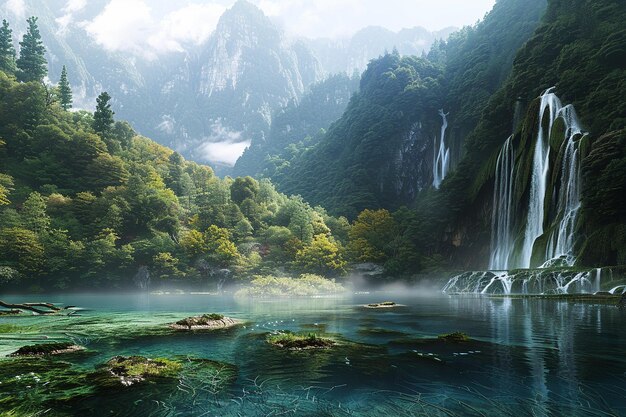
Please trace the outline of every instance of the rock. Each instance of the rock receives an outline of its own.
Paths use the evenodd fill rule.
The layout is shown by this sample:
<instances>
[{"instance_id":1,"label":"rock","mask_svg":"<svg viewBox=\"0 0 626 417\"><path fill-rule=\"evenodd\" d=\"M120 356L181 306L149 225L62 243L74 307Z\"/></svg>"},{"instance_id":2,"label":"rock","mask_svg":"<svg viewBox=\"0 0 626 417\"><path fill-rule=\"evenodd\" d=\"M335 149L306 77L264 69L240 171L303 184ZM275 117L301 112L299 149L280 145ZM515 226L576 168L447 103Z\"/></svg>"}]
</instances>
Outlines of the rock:
<instances>
[{"instance_id":1,"label":"rock","mask_svg":"<svg viewBox=\"0 0 626 417\"><path fill-rule=\"evenodd\" d=\"M8 356L14 357L35 356L40 356L57 355L77 352L84 350L84 347L67 342L68 343L51 343L31 345L22 347L15 352Z\"/></svg>"},{"instance_id":2,"label":"rock","mask_svg":"<svg viewBox=\"0 0 626 417\"><path fill-rule=\"evenodd\" d=\"M394 302L388 301L385 302L368 304L363 307L367 308L374 309L395 308L398 307L402 307L405 305L398 304Z\"/></svg>"},{"instance_id":3,"label":"rock","mask_svg":"<svg viewBox=\"0 0 626 417\"><path fill-rule=\"evenodd\" d=\"M623 310L626 309L626 293L624 293L621 298L618 304L618 307Z\"/></svg>"},{"instance_id":4,"label":"rock","mask_svg":"<svg viewBox=\"0 0 626 417\"><path fill-rule=\"evenodd\" d=\"M242 321L224 316L219 314L205 314L201 316L195 316L186 318L175 323L170 324L169 327L176 330L213 330L230 328L242 323Z\"/></svg>"},{"instance_id":5,"label":"rock","mask_svg":"<svg viewBox=\"0 0 626 417\"><path fill-rule=\"evenodd\" d=\"M16 309L12 309L10 310L6 310L0 311L0 316L8 316L17 315L21 314L21 311Z\"/></svg>"}]
</instances>

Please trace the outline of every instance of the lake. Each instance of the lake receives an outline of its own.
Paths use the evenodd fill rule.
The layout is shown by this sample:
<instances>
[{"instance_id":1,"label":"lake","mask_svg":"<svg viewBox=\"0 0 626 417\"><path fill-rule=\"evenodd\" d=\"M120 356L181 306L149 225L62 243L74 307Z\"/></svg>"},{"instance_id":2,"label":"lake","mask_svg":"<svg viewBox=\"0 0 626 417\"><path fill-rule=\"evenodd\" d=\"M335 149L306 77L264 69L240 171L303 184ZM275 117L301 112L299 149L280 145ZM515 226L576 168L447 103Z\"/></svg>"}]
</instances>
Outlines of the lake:
<instances>
[{"instance_id":1,"label":"lake","mask_svg":"<svg viewBox=\"0 0 626 417\"><path fill-rule=\"evenodd\" d=\"M626 415L626 313L613 306L570 303L551 300L510 299L403 292L360 294L337 298L293 299L272 301L237 299L231 296L123 294L23 296L4 297L5 301L44 301L87 308L77 316L47 317L40 316L0 317L0 412L17 408L25 415L216 416L294 415L299 416L577 416ZM202 358L222 362L234 376L224 386L214 383L220 376L193 373L166 384L145 383L127 387L96 387L87 375L115 355L138 355L179 359ZM331 350L295 352L281 350L265 342L267 334L279 330L333 334L340 345ZM175 332L164 325L193 314L215 312L247 321L244 326L211 332ZM56 340L71 340L88 348L85 352L45 359L16 360L4 357L24 345ZM460 331L473 338L468 343L447 343L436 340L438 335ZM389 300L401 303L404 307L381 310L361 308L364 304Z\"/></svg>"}]
</instances>

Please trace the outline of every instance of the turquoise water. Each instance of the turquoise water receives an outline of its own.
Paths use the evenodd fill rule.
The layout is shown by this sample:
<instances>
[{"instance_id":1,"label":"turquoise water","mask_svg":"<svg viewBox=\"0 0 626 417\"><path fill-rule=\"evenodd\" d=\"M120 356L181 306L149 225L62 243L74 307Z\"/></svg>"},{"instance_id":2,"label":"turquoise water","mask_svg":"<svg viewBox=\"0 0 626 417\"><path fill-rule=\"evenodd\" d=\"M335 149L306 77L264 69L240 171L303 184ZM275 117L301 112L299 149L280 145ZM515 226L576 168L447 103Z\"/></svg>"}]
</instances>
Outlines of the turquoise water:
<instances>
[{"instance_id":1,"label":"turquoise water","mask_svg":"<svg viewBox=\"0 0 626 417\"><path fill-rule=\"evenodd\" d=\"M31 380L29 365L8 358L0 360L0 411L19 410L15 415L242 416L288 415L305 416L581 416L626 415L626 314L611 306L548 301L385 293L302 300L259 301L239 300L229 296L193 295L54 295L43 297L6 297L6 301L45 301L87 308L77 317L2 317L0 325L16 326L0 336L0 355L4 357L23 345L56 340L72 340L87 347L87 352L36 361L39 381ZM237 378L218 390L210 377L190 374L165 384L148 383L130 387L96 388L85 375L115 355L138 355L179 359L204 358L235 366ZM298 352L281 351L265 342L267 334L278 329L332 334L342 342L334 350ZM217 312L247 321L244 326L221 331L188 333L170 331L164 324L198 313ZM465 344L426 342L422 339L457 331L465 332L475 341ZM362 304L391 300L407 305L396 309L376 310L362 308ZM44 371L53 367L63 368L64 381Z\"/></svg>"}]
</instances>

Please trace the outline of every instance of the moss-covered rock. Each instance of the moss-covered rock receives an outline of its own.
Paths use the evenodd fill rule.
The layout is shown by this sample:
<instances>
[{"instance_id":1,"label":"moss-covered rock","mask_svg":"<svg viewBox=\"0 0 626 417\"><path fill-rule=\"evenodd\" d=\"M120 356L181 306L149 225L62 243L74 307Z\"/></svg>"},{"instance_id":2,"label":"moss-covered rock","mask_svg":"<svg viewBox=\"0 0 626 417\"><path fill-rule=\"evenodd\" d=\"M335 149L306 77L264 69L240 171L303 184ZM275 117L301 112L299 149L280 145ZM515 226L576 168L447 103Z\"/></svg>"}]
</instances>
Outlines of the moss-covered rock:
<instances>
[{"instance_id":1,"label":"moss-covered rock","mask_svg":"<svg viewBox=\"0 0 626 417\"><path fill-rule=\"evenodd\" d=\"M467 342L471 340L467 334L460 332L454 332L452 333L439 335L438 338L440 340L451 343L462 343Z\"/></svg>"},{"instance_id":2,"label":"moss-covered rock","mask_svg":"<svg viewBox=\"0 0 626 417\"><path fill-rule=\"evenodd\" d=\"M68 342L63 342L61 343L49 343L24 346L8 356L16 357L23 356L39 356L56 355L77 352L85 349L78 345Z\"/></svg>"},{"instance_id":3,"label":"moss-covered rock","mask_svg":"<svg viewBox=\"0 0 626 417\"><path fill-rule=\"evenodd\" d=\"M334 340L312 333L304 334L296 334L286 331L274 334L270 334L267 338L267 342L274 346L289 350L327 349L331 348L337 344Z\"/></svg>"},{"instance_id":4,"label":"moss-covered rock","mask_svg":"<svg viewBox=\"0 0 626 417\"><path fill-rule=\"evenodd\" d=\"M212 330L229 328L241 324L241 321L224 316L220 314L211 313L198 316L189 317L178 321L169 325L169 327L178 330Z\"/></svg>"},{"instance_id":5,"label":"moss-covered rock","mask_svg":"<svg viewBox=\"0 0 626 417\"><path fill-rule=\"evenodd\" d=\"M129 386L152 379L161 378L176 378L183 366L180 362L164 358L157 358L153 359L141 356L116 356L111 359L101 367L101 373L107 374L108 378L102 378L101 381L108 382L115 380L124 386Z\"/></svg>"}]
</instances>

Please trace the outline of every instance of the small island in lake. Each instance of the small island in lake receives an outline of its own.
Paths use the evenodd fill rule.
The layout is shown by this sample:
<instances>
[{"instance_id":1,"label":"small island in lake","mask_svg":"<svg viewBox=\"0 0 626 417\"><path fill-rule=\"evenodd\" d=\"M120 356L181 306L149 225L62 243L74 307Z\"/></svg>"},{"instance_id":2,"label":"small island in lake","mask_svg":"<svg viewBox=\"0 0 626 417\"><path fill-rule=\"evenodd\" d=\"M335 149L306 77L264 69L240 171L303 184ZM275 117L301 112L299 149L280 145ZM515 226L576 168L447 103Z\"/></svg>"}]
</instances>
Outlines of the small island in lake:
<instances>
[{"instance_id":1,"label":"small island in lake","mask_svg":"<svg viewBox=\"0 0 626 417\"><path fill-rule=\"evenodd\" d=\"M178 330L207 330L226 329L241 324L241 320L230 318L220 314L213 313L190 317L178 321L169 325L169 327Z\"/></svg>"},{"instance_id":2,"label":"small island in lake","mask_svg":"<svg viewBox=\"0 0 626 417\"><path fill-rule=\"evenodd\" d=\"M268 343L277 347L288 350L295 350L299 351L317 349L329 349L336 345L335 341L331 339L323 337L313 333L303 334L296 334L289 332L282 332L275 334L270 334L267 338Z\"/></svg>"}]
</instances>

